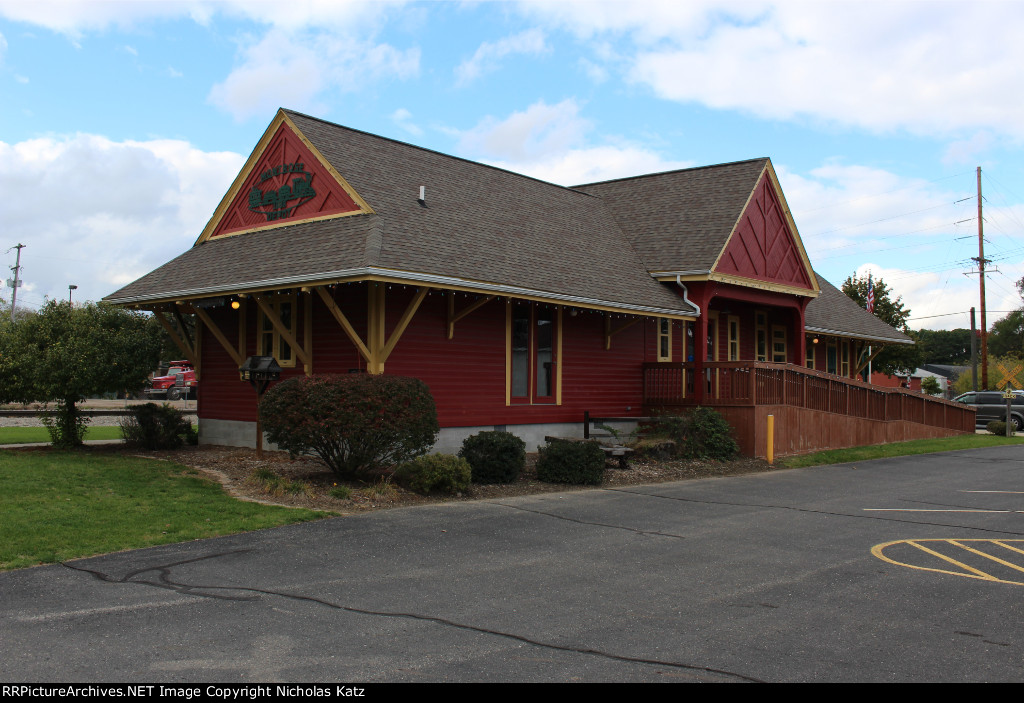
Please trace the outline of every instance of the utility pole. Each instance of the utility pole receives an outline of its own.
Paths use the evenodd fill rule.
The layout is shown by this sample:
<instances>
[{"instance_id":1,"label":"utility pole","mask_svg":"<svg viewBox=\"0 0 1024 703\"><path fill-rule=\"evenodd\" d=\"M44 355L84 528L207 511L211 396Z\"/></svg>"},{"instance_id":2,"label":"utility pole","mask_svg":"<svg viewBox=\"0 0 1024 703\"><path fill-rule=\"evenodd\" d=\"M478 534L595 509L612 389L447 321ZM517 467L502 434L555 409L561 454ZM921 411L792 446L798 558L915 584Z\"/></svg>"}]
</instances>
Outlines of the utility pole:
<instances>
[{"instance_id":1,"label":"utility pole","mask_svg":"<svg viewBox=\"0 0 1024 703\"><path fill-rule=\"evenodd\" d=\"M16 262L16 266L11 269L14 273L12 288L11 319L12 324L15 320L15 311L17 290L20 285L19 275L20 267L20 250L26 246L20 243L13 247L17 249Z\"/></svg>"},{"instance_id":2,"label":"utility pole","mask_svg":"<svg viewBox=\"0 0 1024 703\"><path fill-rule=\"evenodd\" d=\"M977 338L976 327L975 308L971 306L970 313L970 323L971 327L970 334L971 363L972 371L972 390L977 392L978 388L978 377Z\"/></svg>"},{"instance_id":3,"label":"utility pole","mask_svg":"<svg viewBox=\"0 0 1024 703\"><path fill-rule=\"evenodd\" d=\"M983 390L988 390L988 377L987 314L985 284L985 266L987 262L984 255L981 171L981 170L980 165L977 169L977 188L978 232L979 255L977 259L979 268L981 331L981 363L982 385Z\"/></svg>"}]
</instances>

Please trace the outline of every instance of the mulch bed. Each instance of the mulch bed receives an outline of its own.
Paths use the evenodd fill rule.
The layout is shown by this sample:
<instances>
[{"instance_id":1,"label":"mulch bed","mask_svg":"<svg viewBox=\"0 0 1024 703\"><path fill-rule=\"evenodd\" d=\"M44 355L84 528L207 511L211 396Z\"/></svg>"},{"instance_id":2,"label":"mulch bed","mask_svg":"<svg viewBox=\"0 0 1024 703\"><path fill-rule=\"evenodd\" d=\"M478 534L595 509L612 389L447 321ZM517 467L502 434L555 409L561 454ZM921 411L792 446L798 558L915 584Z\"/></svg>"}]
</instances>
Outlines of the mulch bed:
<instances>
[{"instance_id":1,"label":"mulch bed","mask_svg":"<svg viewBox=\"0 0 1024 703\"><path fill-rule=\"evenodd\" d=\"M587 490L587 487L546 483L537 480L535 468L537 454L528 454L526 468L518 480L511 484L474 485L464 494L456 496L422 496L395 485L385 476L363 482L340 481L317 458L303 457L293 460L284 452L265 452L261 461L253 449L213 446L191 447L179 450L150 452L126 449L122 446L92 447L89 451L116 451L138 456L170 460L198 470L222 483L227 491L236 497L265 503L351 514L374 510L445 502L500 498L572 490ZM618 469L617 462L609 462L603 486L610 487L746 474L774 470L765 460L742 457L728 462L634 459L629 470ZM280 489L269 491L252 475L259 469L271 471L297 488L300 483L304 489L291 492ZM346 499L331 497L330 491L340 485L350 487L350 497Z\"/></svg>"}]
</instances>

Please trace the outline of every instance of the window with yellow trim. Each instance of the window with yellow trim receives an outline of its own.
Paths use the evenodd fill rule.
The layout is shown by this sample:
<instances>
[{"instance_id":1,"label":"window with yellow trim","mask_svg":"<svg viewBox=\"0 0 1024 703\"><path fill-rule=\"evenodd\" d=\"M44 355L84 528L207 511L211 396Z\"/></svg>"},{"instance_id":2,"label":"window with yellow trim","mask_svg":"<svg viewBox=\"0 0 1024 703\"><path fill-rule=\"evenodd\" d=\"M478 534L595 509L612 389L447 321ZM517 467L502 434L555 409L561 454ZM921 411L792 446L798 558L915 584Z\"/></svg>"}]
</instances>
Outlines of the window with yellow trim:
<instances>
[{"instance_id":1,"label":"window with yellow trim","mask_svg":"<svg viewBox=\"0 0 1024 703\"><path fill-rule=\"evenodd\" d=\"M841 374L845 377L849 377L850 373L850 350L848 341L845 340L841 342Z\"/></svg>"},{"instance_id":2,"label":"window with yellow trim","mask_svg":"<svg viewBox=\"0 0 1024 703\"><path fill-rule=\"evenodd\" d=\"M771 329L772 331L772 361L776 363L787 363L787 338L786 327L782 325L773 325Z\"/></svg>"},{"instance_id":3,"label":"window with yellow trim","mask_svg":"<svg viewBox=\"0 0 1024 703\"><path fill-rule=\"evenodd\" d=\"M736 361L740 360L740 317L731 315L727 318L728 344L728 361Z\"/></svg>"},{"instance_id":4,"label":"window with yellow trim","mask_svg":"<svg viewBox=\"0 0 1024 703\"><path fill-rule=\"evenodd\" d=\"M764 311L756 311L755 316L755 357L757 361L768 361L767 315Z\"/></svg>"},{"instance_id":5,"label":"window with yellow trim","mask_svg":"<svg viewBox=\"0 0 1024 703\"><path fill-rule=\"evenodd\" d=\"M258 327L259 333L259 340L258 345L259 355L273 356L282 367L294 367L296 363L294 353L287 341L279 334L268 317L260 310ZM264 300L275 313L283 325L294 338L296 331L296 296L292 294L269 296Z\"/></svg>"},{"instance_id":6,"label":"window with yellow trim","mask_svg":"<svg viewBox=\"0 0 1024 703\"><path fill-rule=\"evenodd\" d=\"M511 327L509 336L511 347L509 354L509 396L512 404L537 403L541 404L556 403L558 335L558 311L552 307L525 302L516 302L511 307L509 320Z\"/></svg>"},{"instance_id":7,"label":"window with yellow trim","mask_svg":"<svg viewBox=\"0 0 1024 703\"><path fill-rule=\"evenodd\" d=\"M672 345L671 341L672 321L666 318L660 318L658 321L658 348L657 361L662 362L670 362L672 359Z\"/></svg>"}]
</instances>

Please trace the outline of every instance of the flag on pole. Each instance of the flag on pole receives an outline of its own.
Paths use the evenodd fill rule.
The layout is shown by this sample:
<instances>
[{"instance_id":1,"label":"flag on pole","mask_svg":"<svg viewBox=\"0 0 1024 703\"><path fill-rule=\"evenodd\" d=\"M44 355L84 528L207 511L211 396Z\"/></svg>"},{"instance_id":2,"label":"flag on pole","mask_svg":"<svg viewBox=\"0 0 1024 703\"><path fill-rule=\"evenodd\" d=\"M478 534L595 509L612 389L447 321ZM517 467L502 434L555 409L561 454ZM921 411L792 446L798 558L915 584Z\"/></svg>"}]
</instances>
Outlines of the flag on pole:
<instances>
[{"instance_id":1,"label":"flag on pole","mask_svg":"<svg viewBox=\"0 0 1024 703\"><path fill-rule=\"evenodd\" d=\"M872 278L870 271L869 273L868 286L866 306L867 312L874 314L875 301Z\"/></svg>"}]
</instances>

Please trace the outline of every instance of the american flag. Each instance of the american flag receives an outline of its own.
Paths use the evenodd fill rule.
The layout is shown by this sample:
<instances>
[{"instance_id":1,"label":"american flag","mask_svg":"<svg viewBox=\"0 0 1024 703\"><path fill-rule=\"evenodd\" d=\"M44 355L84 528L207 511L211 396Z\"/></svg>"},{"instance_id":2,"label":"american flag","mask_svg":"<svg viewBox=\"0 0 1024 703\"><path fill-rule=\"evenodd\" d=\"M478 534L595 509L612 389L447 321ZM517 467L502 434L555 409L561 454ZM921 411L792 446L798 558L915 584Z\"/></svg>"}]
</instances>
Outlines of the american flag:
<instances>
[{"instance_id":1,"label":"american flag","mask_svg":"<svg viewBox=\"0 0 1024 703\"><path fill-rule=\"evenodd\" d=\"M867 299L866 308L868 312L873 314L875 305L875 299L873 287L872 277L869 272Z\"/></svg>"}]
</instances>

